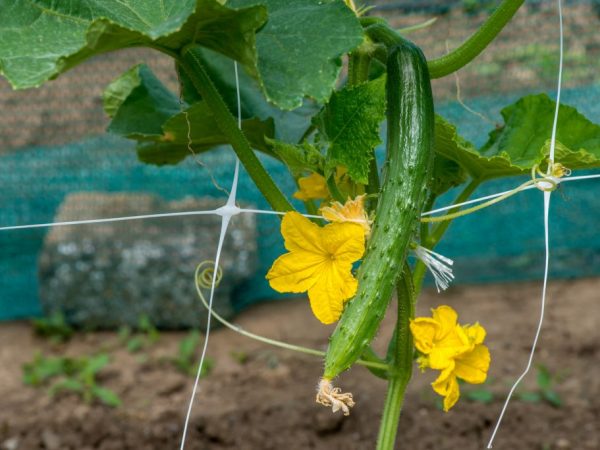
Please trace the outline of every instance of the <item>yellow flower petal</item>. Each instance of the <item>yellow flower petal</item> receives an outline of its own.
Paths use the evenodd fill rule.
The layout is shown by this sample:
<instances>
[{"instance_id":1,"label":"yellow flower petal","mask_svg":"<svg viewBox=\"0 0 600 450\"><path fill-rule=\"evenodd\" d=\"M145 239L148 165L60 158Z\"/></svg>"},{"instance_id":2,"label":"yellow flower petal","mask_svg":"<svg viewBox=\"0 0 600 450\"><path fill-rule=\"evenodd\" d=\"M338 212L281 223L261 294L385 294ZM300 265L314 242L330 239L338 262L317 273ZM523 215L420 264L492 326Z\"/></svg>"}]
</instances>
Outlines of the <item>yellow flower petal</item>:
<instances>
[{"instance_id":1,"label":"yellow flower petal","mask_svg":"<svg viewBox=\"0 0 600 450\"><path fill-rule=\"evenodd\" d=\"M435 309L432 309L432 315L434 320L439 323L440 327L437 339L442 339L449 333L453 332L456 326L457 320L457 314L455 310L449 306L443 305Z\"/></svg>"},{"instance_id":2,"label":"yellow flower petal","mask_svg":"<svg viewBox=\"0 0 600 450\"><path fill-rule=\"evenodd\" d=\"M441 373L439 377L432 383L432 387L436 393L444 397L443 407L445 412L449 411L457 402L460 396L460 389L456 377L450 369Z\"/></svg>"},{"instance_id":3,"label":"yellow flower petal","mask_svg":"<svg viewBox=\"0 0 600 450\"><path fill-rule=\"evenodd\" d=\"M344 205L336 201L327 206L320 209L321 214L328 222L347 222L356 223L362 226L366 237L370 235L370 223L364 205L364 201L367 195L359 195L354 200L348 199Z\"/></svg>"},{"instance_id":4,"label":"yellow flower petal","mask_svg":"<svg viewBox=\"0 0 600 450\"><path fill-rule=\"evenodd\" d=\"M431 384L434 391L440 395L444 396L444 410L448 411L459 399L460 391L457 378L473 384L484 383L490 363L490 356L488 348L482 344L486 335L485 329L478 324L461 326L457 322L457 314L450 306L440 306L432 311L432 318L417 318L411 321L410 328L414 338L415 346L422 355L417 359L421 368L428 367L440 371L440 376Z\"/></svg>"},{"instance_id":5,"label":"yellow flower petal","mask_svg":"<svg viewBox=\"0 0 600 450\"><path fill-rule=\"evenodd\" d=\"M463 326L463 330L464 330L470 342L476 345L483 343L484 339L485 339L486 333L485 329L477 323L469 326Z\"/></svg>"},{"instance_id":6,"label":"yellow flower petal","mask_svg":"<svg viewBox=\"0 0 600 450\"><path fill-rule=\"evenodd\" d=\"M356 293L358 282L349 271L339 270L333 262L329 267L321 271L321 274L315 284L308 290L308 294L312 311L318 320L325 324L330 324L338 320L341 315L345 301L349 299Z\"/></svg>"},{"instance_id":7,"label":"yellow flower petal","mask_svg":"<svg viewBox=\"0 0 600 450\"><path fill-rule=\"evenodd\" d=\"M365 244L363 231L361 226L353 223L333 223L325 226L322 230L322 240L323 246L327 253L331 255L334 262L338 267L342 265L347 265L350 270L352 263L360 259L365 251Z\"/></svg>"},{"instance_id":8,"label":"yellow flower petal","mask_svg":"<svg viewBox=\"0 0 600 450\"><path fill-rule=\"evenodd\" d=\"M434 340L439 330L439 323L430 318L418 318L410 321L410 329L414 339L414 343L417 350L424 354L429 354L434 346Z\"/></svg>"},{"instance_id":9,"label":"yellow flower petal","mask_svg":"<svg viewBox=\"0 0 600 450\"><path fill-rule=\"evenodd\" d=\"M443 348L434 347L429 354L429 361L431 369L439 370L443 370L451 365L453 366L456 358L464 353L469 350L469 348L461 347L441 347Z\"/></svg>"},{"instance_id":10,"label":"yellow flower petal","mask_svg":"<svg viewBox=\"0 0 600 450\"><path fill-rule=\"evenodd\" d=\"M489 349L484 345L477 345L472 351L457 358L454 372L456 376L471 384L480 384L485 382L491 359Z\"/></svg>"},{"instance_id":11,"label":"yellow flower petal","mask_svg":"<svg viewBox=\"0 0 600 450\"><path fill-rule=\"evenodd\" d=\"M302 177L298 179L299 190L293 196L297 199L304 201L327 198L329 194L325 178L321 175L317 173L313 173L306 177Z\"/></svg>"},{"instance_id":12,"label":"yellow flower petal","mask_svg":"<svg viewBox=\"0 0 600 450\"><path fill-rule=\"evenodd\" d=\"M321 274L322 268L327 262L322 255L303 251L304 252L288 253L280 256L273 264L266 277L271 287L278 292L288 292L297 293L304 292L311 288L315 283L316 278Z\"/></svg>"},{"instance_id":13,"label":"yellow flower petal","mask_svg":"<svg viewBox=\"0 0 600 450\"><path fill-rule=\"evenodd\" d=\"M285 215L282 221L281 230L285 241L285 245L289 252L279 257L274 263L266 277L273 288L280 292L308 292L311 307L316 317L324 323L332 323L339 319L345 302L354 295L357 289L357 281L352 274L352 264L363 256L365 250L363 229L360 225L349 223L333 223L322 228L295 212L290 212Z\"/></svg>"},{"instance_id":14,"label":"yellow flower petal","mask_svg":"<svg viewBox=\"0 0 600 450\"><path fill-rule=\"evenodd\" d=\"M281 224L281 232L284 238L284 244L286 249L291 252L298 251L304 251L323 255L326 251L322 244L322 228L297 212L289 212L285 214Z\"/></svg>"}]
</instances>

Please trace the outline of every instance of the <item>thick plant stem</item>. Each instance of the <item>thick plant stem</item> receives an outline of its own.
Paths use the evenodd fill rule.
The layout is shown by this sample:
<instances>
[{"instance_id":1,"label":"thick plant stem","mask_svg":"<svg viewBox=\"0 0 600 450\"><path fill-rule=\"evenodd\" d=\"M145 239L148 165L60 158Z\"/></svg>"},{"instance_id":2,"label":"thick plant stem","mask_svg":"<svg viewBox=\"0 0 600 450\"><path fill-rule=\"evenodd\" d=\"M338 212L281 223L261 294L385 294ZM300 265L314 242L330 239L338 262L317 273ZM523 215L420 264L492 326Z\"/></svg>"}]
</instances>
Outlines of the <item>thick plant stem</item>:
<instances>
[{"instance_id":1,"label":"thick plant stem","mask_svg":"<svg viewBox=\"0 0 600 450\"><path fill-rule=\"evenodd\" d=\"M496 37L510 21L514 15L524 2L524 0L504 0L480 28L461 45L450 53L437 59L428 62L431 78L440 78L452 73L465 66L481 53Z\"/></svg>"},{"instance_id":2,"label":"thick plant stem","mask_svg":"<svg viewBox=\"0 0 600 450\"><path fill-rule=\"evenodd\" d=\"M504 0L479 29L457 48L448 54L439 58L427 62L431 79L440 78L455 72L469 63L479 55L496 37L510 21L524 2L524 0ZM387 45L398 39L399 34L382 21L366 17L360 20L367 33L375 42L381 42ZM375 54L380 58L384 55Z\"/></svg>"},{"instance_id":3,"label":"thick plant stem","mask_svg":"<svg viewBox=\"0 0 600 450\"><path fill-rule=\"evenodd\" d=\"M348 78L348 83L350 86L354 86L364 82L368 81L371 58L370 54L360 47L349 56Z\"/></svg>"},{"instance_id":4,"label":"thick plant stem","mask_svg":"<svg viewBox=\"0 0 600 450\"><path fill-rule=\"evenodd\" d=\"M388 354L389 362L388 388L377 443L377 450L393 450L397 435L398 425L406 387L412 375L413 353L413 344L412 337L409 327L410 321L414 316L414 289L412 283L412 275L409 268L406 264L402 277L398 285L398 309L396 326Z\"/></svg>"},{"instance_id":5,"label":"thick plant stem","mask_svg":"<svg viewBox=\"0 0 600 450\"><path fill-rule=\"evenodd\" d=\"M368 38L364 43L349 56L348 81L348 86L355 86L369 81L369 71L375 47ZM380 180L375 152L373 149L369 166L368 183L365 190L369 194L374 194L376 195L368 200L368 208L370 212L375 209L377 203L376 196L379 192L380 188Z\"/></svg>"},{"instance_id":6,"label":"thick plant stem","mask_svg":"<svg viewBox=\"0 0 600 450\"><path fill-rule=\"evenodd\" d=\"M276 185L255 154L244 134L239 128L236 120L230 111L204 68L200 54L193 45L182 49L180 63L188 75L215 117L217 124L232 146L242 164L258 188L274 210L279 211L292 211L293 207Z\"/></svg>"}]
</instances>

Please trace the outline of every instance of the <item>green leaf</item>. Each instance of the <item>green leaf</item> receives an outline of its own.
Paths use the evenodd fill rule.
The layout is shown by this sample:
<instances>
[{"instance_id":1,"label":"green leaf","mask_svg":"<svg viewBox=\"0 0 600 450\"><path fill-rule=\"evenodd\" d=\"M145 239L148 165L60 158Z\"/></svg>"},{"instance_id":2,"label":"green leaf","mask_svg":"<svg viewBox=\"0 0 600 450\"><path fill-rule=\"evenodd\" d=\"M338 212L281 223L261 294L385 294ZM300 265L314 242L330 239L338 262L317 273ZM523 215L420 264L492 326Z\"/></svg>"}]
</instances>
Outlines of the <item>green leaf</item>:
<instances>
[{"instance_id":1,"label":"green leaf","mask_svg":"<svg viewBox=\"0 0 600 450\"><path fill-rule=\"evenodd\" d=\"M92 56L118 49L136 46L147 46L175 52L188 43L195 42L221 52L252 66L255 62L255 31L263 25L266 19L265 7L259 6L237 10L222 5L216 0L105 0L101 2L94 0L67 0L61 1L29 0L0 0L0 71L15 88L36 87Z\"/></svg>"},{"instance_id":2,"label":"green leaf","mask_svg":"<svg viewBox=\"0 0 600 450\"><path fill-rule=\"evenodd\" d=\"M529 403L539 403L542 399L540 393L536 392L523 392L518 394L518 398L522 401Z\"/></svg>"},{"instance_id":3,"label":"green leaf","mask_svg":"<svg viewBox=\"0 0 600 450\"><path fill-rule=\"evenodd\" d=\"M143 162L160 165L177 163L191 155L188 137L188 129L192 150L197 154L228 142L206 104L201 100L190 107L184 104L159 81L146 65L138 65L126 72L110 84L104 96L105 107L113 117L108 130L121 136L142 141L138 146L138 156ZM242 121L242 127L253 148L271 153L270 148L265 141L265 136L270 138L274 136L273 121L269 119L262 121L254 118Z\"/></svg>"},{"instance_id":4,"label":"green leaf","mask_svg":"<svg viewBox=\"0 0 600 450\"><path fill-rule=\"evenodd\" d=\"M105 110L112 120L108 128L110 132L130 138L140 139L163 136L163 124L171 117L181 112L182 107L178 98L165 87L145 64L135 66L120 76L110 84L105 91L103 97Z\"/></svg>"},{"instance_id":5,"label":"green leaf","mask_svg":"<svg viewBox=\"0 0 600 450\"><path fill-rule=\"evenodd\" d=\"M185 361L189 361L193 360L200 339L200 335L197 330L193 330L179 343L179 349L178 356L180 360Z\"/></svg>"},{"instance_id":6,"label":"green leaf","mask_svg":"<svg viewBox=\"0 0 600 450\"><path fill-rule=\"evenodd\" d=\"M545 94L525 96L502 110L504 125L490 133L489 140L480 150L476 150L472 144L458 136L455 127L440 117L436 117L436 152L457 162L473 177L481 180L529 173L532 167L545 161L549 154L551 133L556 103ZM572 107L561 104L559 111L555 160L572 169L579 169L600 167L600 126L593 123Z\"/></svg>"},{"instance_id":7,"label":"green leaf","mask_svg":"<svg viewBox=\"0 0 600 450\"><path fill-rule=\"evenodd\" d=\"M342 0L232 0L227 5L246 6L259 3L267 5L269 21L257 35L256 40L258 55L258 71L267 99L285 109L291 109L301 106L303 97L308 96L320 102L326 101L335 85L341 68L341 56L357 47L363 41L363 32L358 19Z\"/></svg>"},{"instance_id":8,"label":"green leaf","mask_svg":"<svg viewBox=\"0 0 600 450\"><path fill-rule=\"evenodd\" d=\"M494 398L493 394L490 390L486 389L477 389L475 390L471 390L466 393L466 397L471 401L486 404L493 402Z\"/></svg>"},{"instance_id":9,"label":"green leaf","mask_svg":"<svg viewBox=\"0 0 600 450\"><path fill-rule=\"evenodd\" d=\"M545 94L525 96L513 104L503 109L502 114L505 124L501 129L490 133L490 139L481 150L482 155L499 154L511 159L513 164L525 170L529 169L535 164L547 158L556 103ZM600 126L593 123L571 106L561 105L559 111L557 133L556 138L559 145L554 159L572 169L589 168L600 166Z\"/></svg>"},{"instance_id":10,"label":"green leaf","mask_svg":"<svg viewBox=\"0 0 600 450\"><path fill-rule=\"evenodd\" d=\"M35 386L39 386L49 379L64 373L65 369L65 362L63 358L47 358L38 353L32 362L23 365L23 382L28 385Z\"/></svg>"},{"instance_id":11,"label":"green leaf","mask_svg":"<svg viewBox=\"0 0 600 450\"><path fill-rule=\"evenodd\" d=\"M57 382L49 388L48 392L51 397L63 391L67 391L81 393L85 390L84 385L79 381L75 379L70 378L66 378Z\"/></svg>"},{"instance_id":12,"label":"green leaf","mask_svg":"<svg viewBox=\"0 0 600 450\"><path fill-rule=\"evenodd\" d=\"M328 144L326 168L327 172L333 171L338 164L347 167L349 176L358 183L368 184L368 177L370 161L374 157L373 150L381 141L379 133L380 125L384 118L385 112L385 77L381 77L375 80L355 86L347 87L333 94L329 102L321 113L315 118L315 122Z\"/></svg>"},{"instance_id":13,"label":"green leaf","mask_svg":"<svg viewBox=\"0 0 600 450\"><path fill-rule=\"evenodd\" d=\"M134 336L127 341L126 345L127 351L131 353L135 353L139 351L145 346L145 342L143 338L140 336Z\"/></svg>"},{"instance_id":14,"label":"green leaf","mask_svg":"<svg viewBox=\"0 0 600 450\"><path fill-rule=\"evenodd\" d=\"M537 377L537 381L538 387L542 390L549 389L552 383L552 376L548 368L543 365L538 365Z\"/></svg>"},{"instance_id":15,"label":"green leaf","mask_svg":"<svg viewBox=\"0 0 600 450\"><path fill-rule=\"evenodd\" d=\"M440 196L451 188L461 185L467 180L467 172L458 163L439 154L436 154L434 161L434 165L432 178L431 189L436 196Z\"/></svg>"},{"instance_id":16,"label":"green leaf","mask_svg":"<svg viewBox=\"0 0 600 450\"><path fill-rule=\"evenodd\" d=\"M294 178L297 178L303 175L308 171L313 172L323 172L324 159L318 148L312 144L307 142L300 144L290 144L280 141L268 139L268 143L272 145L274 153L287 165Z\"/></svg>"},{"instance_id":17,"label":"green leaf","mask_svg":"<svg viewBox=\"0 0 600 450\"><path fill-rule=\"evenodd\" d=\"M112 407L116 407L121 406L122 402L118 395L109 389L98 386L92 386L91 391L92 395L106 405Z\"/></svg>"},{"instance_id":18,"label":"green leaf","mask_svg":"<svg viewBox=\"0 0 600 450\"><path fill-rule=\"evenodd\" d=\"M84 367L82 373L86 374L95 375L103 369L110 361L109 354L99 354L89 358Z\"/></svg>"},{"instance_id":19,"label":"green leaf","mask_svg":"<svg viewBox=\"0 0 600 450\"><path fill-rule=\"evenodd\" d=\"M191 144L200 148L210 148L227 143L225 137L220 130L216 121L212 115L207 105L203 101L195 104L185 111L172 117L163 125L164 135L161 139L172 143L176 143L184 145L187 151L187 144L191 138ZM273 137L273 120L261 121L257 119L247 119L242 122L242 128L251 144L254 148L269 152L270 148L264 140L264 136Z\"/></svg>"},{"instance_id":20,"label":"green leaf","mask_svg":"<svg viewBox=\"0 0 600 450\"><path fill-rule=\"evenodd\" d=\"M137 149L139 159L143 162L156 165L175 164L192 155L191 149L196 154L204 152L217 146L227 144L225 136L221 133L215 120L204 103L200 101L187 110L189 122L194 125L190 131L191 145L188 145L188 127L185 113L178 114L164 124L164 136L152 142L141 142ZM270 148L265 141L265 137L273 137L273 123L270 119L264 122L257 119L242 120L242 128L252 147L270 154Z\"/></svg>"},{"instance_id":21,"label":"green leaf","mask_svg":"<svg viewBox=\"0 0 600 450\"><path fill-rule=\"evenodd\" d=\"M435 125L435 150L437 154L454 161L462 167L474 178L478 178L482 180L498 177L514 175L518 175L528 171L512 164L508 156L504 155L500 155L484 156L469 142L457 134L456 127L448 122L440 116L436 116Z\"/></svg>"},{"instance_id":22,"label":"green leaf","mask_svg":"<svg viewBox=\"0 0 600 450\"><path fill-rule=\"evenodd\" d=\"M561 397L560 397L558 393L552 390L542 390L542 395L544 399L545 400L553 406L558 408L563 406L563 401Z\"/></svg>"},{"instance_id":23,"label":"green leaf","mask_svg":"<svg viewBox=\"0 0 600 450\"><path fill-rule=\"evenodd\" d=\"M311 124L312 116L320 110L320 106L310 101L305 101L301 107L290 111L281 110L267 101L257 81L249 75L240 67L238 71L239 76L241 115L243 119L255 117L264 121L271 117L274 121L276 139L287 142L299 142ZM235 72L233 60L211 50L201 48L202 62L209 75L231 111L235 114L237 110L237 98ZM192 85L185 71L179 70L179 77L181 81L183 97L190 104L200 101L200 97Z\"/></svg>"}]
</instances>

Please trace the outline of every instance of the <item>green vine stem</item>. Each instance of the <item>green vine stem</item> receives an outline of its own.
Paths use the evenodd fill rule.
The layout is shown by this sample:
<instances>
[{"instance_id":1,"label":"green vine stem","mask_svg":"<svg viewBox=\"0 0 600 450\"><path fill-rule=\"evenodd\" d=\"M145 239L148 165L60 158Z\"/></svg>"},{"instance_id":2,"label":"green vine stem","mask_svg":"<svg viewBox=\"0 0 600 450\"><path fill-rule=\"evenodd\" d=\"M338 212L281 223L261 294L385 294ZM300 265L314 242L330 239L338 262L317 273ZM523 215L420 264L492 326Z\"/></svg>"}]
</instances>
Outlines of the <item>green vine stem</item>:
<instances>
[{"instance_id":1,"label":"green vine stem","mask_svg":"<svg viewBox=\"0 0 600 450\"><path fill-rule=\"evenodd\" d=\"M348 63L348 85L353 86L369 81L369 71L373 57L373 53L375 50L375 46L371 40L367 38L364 43L351 54ZM372 151L371 158L369 165L369 182L366 187L367 194L373 194L378 195L380 187L379 174L379 170L377 166L377 159L375 156L375 150ZM377 197L375 196L368 201L369 211L373 211L377 205Z\"/></svg>"},{"instance_id":2,"label":"green vine stem","mask_svg":"<svg viewBox=\"0 0 600 450\"><path fill-rule=\"evenodd\" d=\"M403 273L397 287L398 300L397 319L396 325L388 354L388 387L377 443L377 450L394 450L399 421L406 387L411 378L414 352L412 336L409 328L410 320L414 318L415 292L412 282L412 275L409 267L406 263Z\"/></svg>"},{"instance_id":3,"label":"green vine stem","mask_svg":"<svg viewBox=\"0 0 600 450\"><path fill-rule=\"evenodd\" d=\"M348 83L350 86L354 86L369 80L368 79L371 60L371 56L365 44L363 44L350 54L348 62Z\"/></svg>"},{"instance_id":4,"label":"green vine stem","mask_svg":"<svg viewBox=\"0 0 600 450\"><path fill-rule=\"evenodd\" d=\"M369 72L374 51L376 47L370 39L367 38L349 57L348 74L348 86L354 86L369 81ZM376 196L379 192L380 188L380 182L375 150L372 150L371 159L369 167L368 182L366 189L367 194L375 194L375 196L370 198L368 202L370 212L375 209L377 203Z\"/></svg>"},{"instance_id":5,"label":"green vine stem","mask_svg":"<svg viewBox=\"0 0 600 450\"><path fill-rule=\"evenodd\" d=\"M477 31L470 36L463 44L445 56L429 61L428 65L431 78L440 78L455 72L469 63L481 53L496 37L510 21L524 2L524 0L504 0ZM382 21L369 17L361 18L361 22L366 29L367 34L376 41L385 43L397 39L398 34Z\"/></svg>"},{"instance_id":6,"label":"green vine stem","mask_svg":"<svg viewBox=\"0 0 600 450\"><path fill-rule=\"evenodd\" d=\"M188 46L182 49L179 62L190 78L196 88L215 116L217 124L232 146L239 159L258 188L275 211L290 211L294 209L282 193L255 154L244 134L239 128L236 120L230 111L204 68L198 49L194 46Z\"/></svg>"},{"instance_id":7,"label":"green vine stem","mask_svg":"<svg viewBox=\"0 0 600 450\"><path fill-rule=\"evenodd\" d=\"M305 354L321 357L326 356L324 351L308 348L269 338L247 331L223 318L216 311L212 310L211 314L220 323L233 331L251 339L277 347ZM212 286L212 278L215 274L213 261L206 260L199 264L196 268L194 276L196 292L204 307L208 310L210 310L209 304L201 289L210 289ZM389 369L387 364L377 357L373 351L364 355L367 356L356 361L357 364L365 366L370 370L379 373L386 373ZM220 266L217 271L215 284L218 285L222 277L222 271Z\"/></svg>"},{"instance_id":8,"label":"green vine stem","mask_svg":"<svg viewBox=\"0 0 600 450\"><path fill-rule=\"evenodd\" d=\"M501 4L497 8L477 31L472 35L460 46L450 53L437 59L428 62L431 78L440 78L457 71L469 63L476 57L492 42L523 4L525 0L503 0Z\"/></svg>"}]
</instances>

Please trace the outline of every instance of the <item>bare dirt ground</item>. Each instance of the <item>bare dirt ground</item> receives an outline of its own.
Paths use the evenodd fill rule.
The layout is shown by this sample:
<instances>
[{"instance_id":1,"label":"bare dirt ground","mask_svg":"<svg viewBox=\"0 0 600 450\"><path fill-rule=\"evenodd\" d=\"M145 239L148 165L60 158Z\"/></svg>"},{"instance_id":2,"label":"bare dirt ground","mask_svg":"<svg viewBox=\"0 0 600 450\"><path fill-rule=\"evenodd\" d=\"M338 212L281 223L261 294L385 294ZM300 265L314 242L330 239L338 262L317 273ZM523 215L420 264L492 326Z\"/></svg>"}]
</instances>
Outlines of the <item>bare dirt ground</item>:
<instances>
[{"instance_id":1,"label":"bare dirt ground","mask_svg":"<svg viewBox=\"0 0 600 450\"><path fill-rule=\"evenodd\" d=\"M132 355L119 343L116 333L84 333L76 335L69 343L57 346L33 335L29 323L9 323L0 325L0 448L8 450L59 449L177 449L193 380L162 361L175 353L183 333L162 333L159 340L142 354ZM314 403L314 389L322 367L320 359L267 347L221 328L212 334L208 352L215 363L213 371L202 381L195 405L186 449L373 449L385 390L384 383L359 366L340 377L338 384L354 393L357 404L347 419ZM459 311L461 323L480 321L487 329L492 358L490 381L484 388L495 395L488 405L463 398L450 413L443 413L436 405L436 397L428 386L433 374L414 373L401 419L398 449L483 449L510 385L525 365L535 329L539 307L539 283L456 287L442 295L427 291L419 304L419 314L426 314L430 307L448 303ZM600 330L598 323L600 279L555 282L550 285L548 310L536 360L562 379L555 387L564 404L556 408L545 402L530 403L517 399L511 403L494 449L600 449L600 383L598 357ZM87 405L74 395L60 395L51 399L44 390L22 385L22 364L31 361L37 351L47 354L90 355L102 350L110 352L112 362L101 373L100 382L120 395L124 406L114 409L99 405ZM312 317L305 299L259 305L243 313L236 321L245 328L291 342L324 349L331 329L321 325ZM521 393L536 390L535 368L524 384ZM389 335L393 324L389 316L380 333L380 342ZM462 386L465 394L472 387Z\"/></svg>"}]
</instances>

